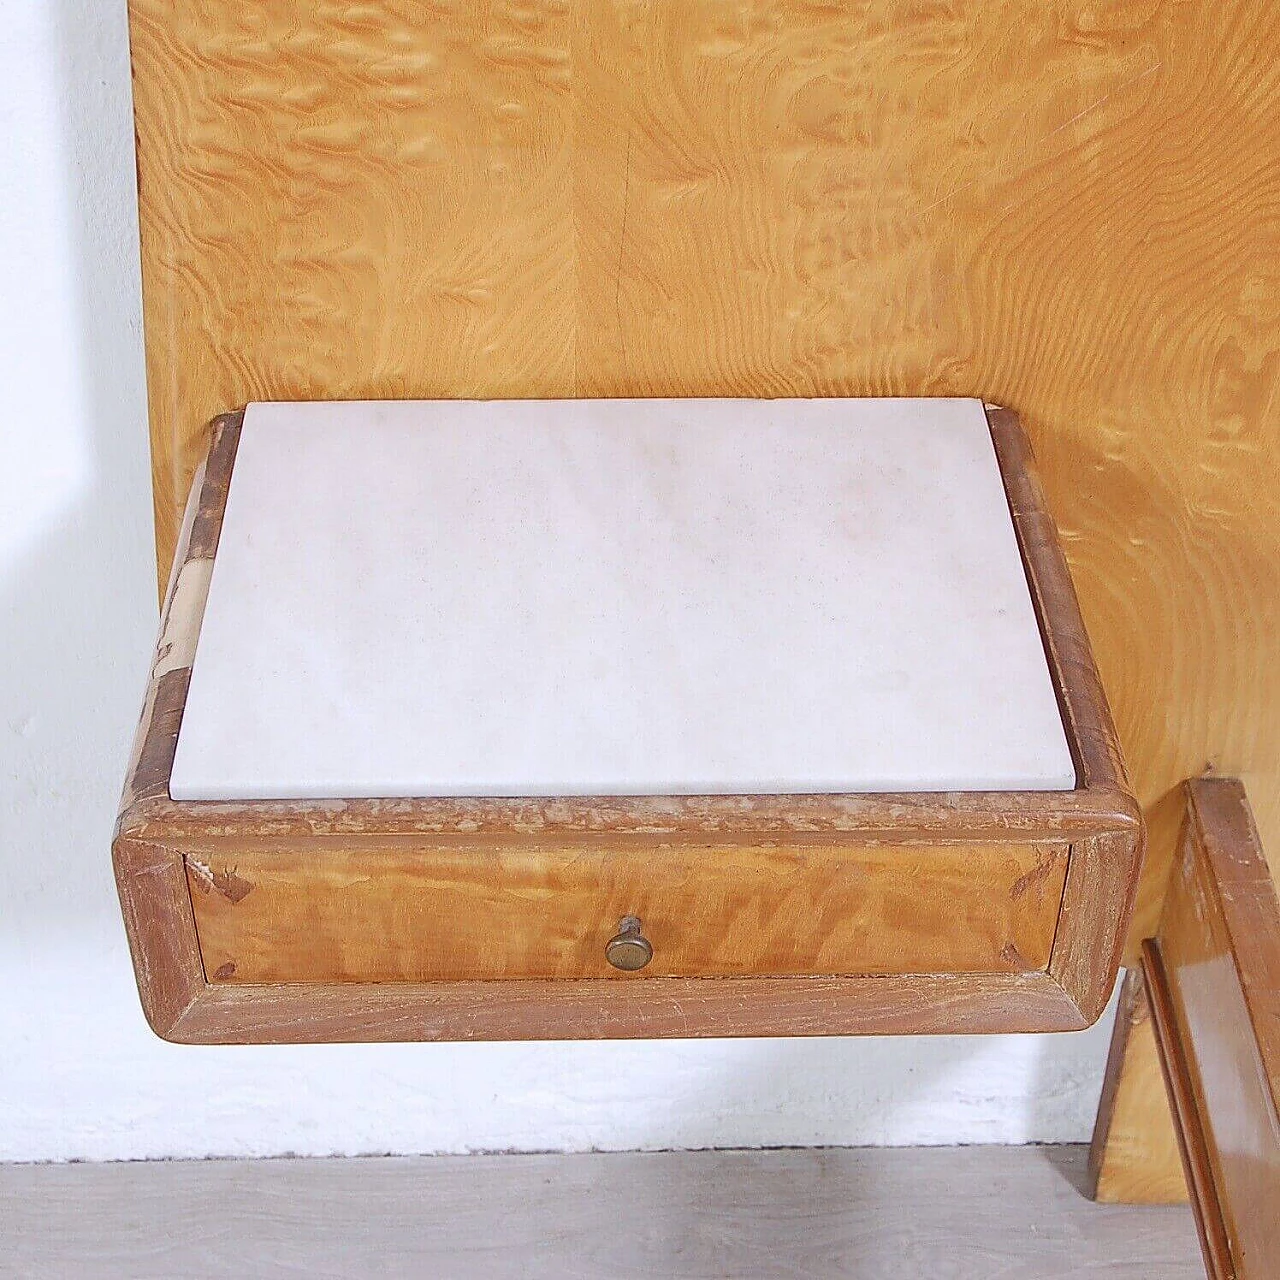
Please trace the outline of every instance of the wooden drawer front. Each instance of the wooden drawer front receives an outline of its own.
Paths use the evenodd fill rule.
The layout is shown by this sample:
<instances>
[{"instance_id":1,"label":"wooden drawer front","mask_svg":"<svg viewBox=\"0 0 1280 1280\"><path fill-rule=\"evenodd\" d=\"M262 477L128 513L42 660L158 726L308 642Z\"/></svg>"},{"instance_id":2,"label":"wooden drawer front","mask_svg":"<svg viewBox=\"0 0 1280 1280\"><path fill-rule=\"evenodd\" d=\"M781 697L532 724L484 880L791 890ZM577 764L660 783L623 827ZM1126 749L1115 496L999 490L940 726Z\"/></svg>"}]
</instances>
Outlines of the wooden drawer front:
<instances>
[{"instance_id":1,"label":"wooden drawer front","mask_svg":"<svg viewBox=\"0 0 1280 1280\"><path fill-rule=\"evenodd\" d=\"M1052 944L1068 858L1066 845L877 846L841 849L733 847L410 851L405 841L382 840L340 849L322 840L297 851L238 846L234 855L188 854L188 878L206 976L216 982L380 982L518 978L628 977L607 964L604 946L627 914L639 915L655 956L640 976L688 976L1019 971L1045 968Z\"/></svg>"}]
</instances>

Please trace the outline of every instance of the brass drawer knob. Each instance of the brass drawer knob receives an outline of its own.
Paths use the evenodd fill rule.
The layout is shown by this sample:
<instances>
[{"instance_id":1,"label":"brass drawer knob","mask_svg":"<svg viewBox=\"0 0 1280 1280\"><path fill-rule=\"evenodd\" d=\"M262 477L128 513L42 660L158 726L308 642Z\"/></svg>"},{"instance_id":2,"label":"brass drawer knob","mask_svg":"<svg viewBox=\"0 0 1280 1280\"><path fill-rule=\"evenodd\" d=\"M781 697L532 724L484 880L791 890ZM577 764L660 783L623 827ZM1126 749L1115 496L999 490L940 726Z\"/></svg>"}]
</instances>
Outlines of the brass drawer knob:
<instances>
[{"instance_id":1,"label":"brass drawer knob","mask_svg":"<svg viewBox=\"0 0 1280 1280\"><path fill-rule=\"evenodd\" d=\"M638 971L649 963L653 955L652 945L642 934L642 923L638 917L628 915L620 921L617 934L606 944L606 958L613 967L625 971Z\"/></svg>"}]
</instances>

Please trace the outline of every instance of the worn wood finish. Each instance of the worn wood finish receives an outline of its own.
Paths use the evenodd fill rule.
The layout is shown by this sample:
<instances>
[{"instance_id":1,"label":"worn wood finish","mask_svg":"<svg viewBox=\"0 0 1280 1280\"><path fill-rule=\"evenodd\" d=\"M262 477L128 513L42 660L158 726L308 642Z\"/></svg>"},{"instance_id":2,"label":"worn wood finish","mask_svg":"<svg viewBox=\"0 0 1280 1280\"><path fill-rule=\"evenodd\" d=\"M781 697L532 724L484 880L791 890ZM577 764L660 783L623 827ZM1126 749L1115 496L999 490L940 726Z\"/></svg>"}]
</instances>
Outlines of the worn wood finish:
<instances>
[{"instance_id":1,"label":"worn wood finish","mask_svg":"<svg viewBox=\"0 0 1280 1280\"><path fill-rule=\"evenodd\" d=\"M1136 0L1121 4L980 0L925 7L880 0L853 6L771 3L422 6L403 0L258 5L130 0L138 130L146 331L160 570L167 571L205 420L248 399L408 396L976 394L1018 407L1030 428L1153 839L1134 939L1154 931L1180 820L1179 782L1211 765L1250 783L1265 844L1280 848L1280 428L1280 7L1243 0Z\"/></svg>"},{"instance_id":2,"label":"worn wood finish","mask_svg":"<svg viewBox=\"0 0 1280 1280\"><path fill-rule=\"evenodd\" d=\"M163 617L161 642L114 844L117 872L145 1011L159 1034L189 1042L605 1036L980 1032L1079 1029L1097 1018L1108 998L1141 853L1142 833L1063 557L1042 506L1029 451L1014 415L992 411L991 423L1081 785L1073 792L910 795L174 802L166 791L188 667L208 581L240 427L237 414L219 420ZM1062 900L1046 964L1042 958L1048 932L1024 941L987 934L945 946L971 958L1000 944L1000 968L987 972L927 971L839 976L663 976L662 970L627 977L408 981L244 981L245 936L200 962L192 900L207 932L221 901L272 917L271 897L242 893L251 856L296 855L304 838L309 849L397 847L406 866L424 848L457 868L463 856L563 866L571 849L584 865L613 866L627 848L711 868L732 858L736 874L794 856L825 891L842 859L865 857L888 869L947 850L1011 860L1069 845L1064 884L1060 861L1029 864L1030 899ZM365 977L333 953L337 930L298 915L300 975ZM917 944L930 908L926 896L893 921L904 949ZM195 894L175 892L187 866L195 872ZM889 902L896 892L889 881L867 898ZM625 908L611 906L600 927L612 929ZM1020 880L1016 875L999 889L1006 906ZM707 926L727 930L734 920L721 914Z\"/></svg>"},{"instance_id":3,"label":"worn wood finish","mask_svg":"<svg viewBox=\"0 0 1280 1280\"><path fill-rule=\"evenodd\" d=\"M1067 867L1067 846L998 845L990 846L770 847L598 842L552 848L433 847L395 837L374 837L358 843L332 837L307 841L238 841L185 851L203 966L211 980L242 982L390 982L525 978L631 978L608 965L604 947L623 916L638 915L655 952L644 977L1035 971L1048 965Z\"/></svg>"},{"instance_id":4,"label":"worn wood finish","mask_svg":"<svg viewBox=\"0 0 1280 1280\"><path fill-rule=\"evenodd\" d=\"M1085 1155L1080 1148L962 1148L677 1152L338 1160L223 1160L0 1166L0 1236L11 1275L86 1280L169 1280L176 1276L239 1280L246 1275L282 1274L329 1280L386 1274L472 1280L600 1280L624 1273L633 1280L776 1280L780 1277L874 1280L1081 1280L1197 1280L1202 1274L1188 1210L1092 1206L1075 1190Z\"/></svg>"},{"instance_id":5,"label":"worn wood finish","mask_svg":"<svg viewBox=\"0 0 1280 1280\"><path fill-rule=\"evenodd\" d=\"M1164 1204L1187 1202L1188 1194L1177 1138L1171 1118L1141 968L1127 970L1121 990L1089 1161L1089 1189L1093 1197L1103 1203ZM1149 1088L1152 1079L1158 1088Z\"/></svg>"},{"instance_id":6,"label":"worn wood finish","mask_svg":"<svg viewBox=\"0 0 1280 1280\"><path fill-rule=\"evenodd\" d=\"M1147 999L1156 1040L1159 1062L1166 1088L1208 1278L1212 1280L1237 1280L1223 1204L1218 1195L1209 1136L1198 1104L1191 1066L1192 1047L1185 1043L1179 1029L1168 974L1164 968L1156 941L1151 938L1143 942L1143 972Z\"/></svg>"},{"instance_id":7,"label":"worn wood finish","mask_svg":"<svg viewBox=\"0 0 1280 1280\"><path fill-rule=\"evenodd\" d=\"M1082 1030L1087 1024L1075 1002L1049 974L900 975L843 977L637 978L633 980L519 980L433 983L209 984L171 1024L151 1023L168 1040L190 1044L513 1040L1026 1033Z\"/></svg>"},{"instance_id":8,"label":"worn wood finish","mask_svg":"<svg viewBox=\"0 0 1280 1280\"><path fill-rule=\"evenodd\" d=\"M125 838L126 816L169 804L168 781L209 581L238 439L240 414L217 418L211 426L209 455L195 474L181 529L182 554L174 561L150 678L127 772L113 852L115 876L144 1011L152 1026L172 1026L204 991L205 979L183 863L170 842L150 840L142 833Z\"/></svg>"},{"instance_id":9,"label":"worn wood finish","mask_svg":"<svg viewBox=\"0 0 1280 1280\"><path fill-rule=\"evenodd\" d=\"M1172 1049L1163 1056L1174 1083L1175 1111L1194 1116L1181 1127L1190 1130L1196 1122L1204 1133L1201 1154L1193 1133L1188 1134L1188 1182L1207 1188L1197 1199L1210 1242L1218 1229L1225 1231L1234 1275L1244 1279L1271 1275L1280 1249L1280 1118L1280 908L1241 784L1233 780L1199 780L1189 785L1188 819L1179 860L1156 938L1144 954L1144 969L1168 984L1164 1034ZM1221 1206L1221 1228L1213 1222L1212 1192ZM1176 1054L1185 1058L1185 1073L1177 1071Z\"/></svg>"},{"instance_id":10,"label":"worn wood finish","mask_svg":"<svg viewBox=\"0 0 1280 1280\"><path fill-rule=\"evenodd\" d=\"M1079 607L1072 576L1040 483L1036 461L1016 413L993 407L987 411L1010 506L1070 742L1073 746L1081 791L1130 786L1114 723ZM1132 912L1145 848L1143 835L1135 842L1114 828L1085 836L1074 844L1050 969L1079 1000L1092 1022L1108 1001L1119 965L1126 926Z\"/></svg>"},{"instance_id":11,"label":"worn wood finish","mask_svg":"<svg viewBox=\"0 0 1280 1280\"><path fill-rule=\"evenodd\" d=\"M1269 1276L1280 1246L1276 1212L1280 1191L1280 909L1242 784L1231 779L1199 779L1188 784L1179 859L1157 936L1144 944L1143 965L1160 1060L1210 1275ZM1106 1161L1128 1141L1132 1120L1114 1109L1107 1125L1100 1115L1094 1158Z\"/></svg>"}]
</instances>

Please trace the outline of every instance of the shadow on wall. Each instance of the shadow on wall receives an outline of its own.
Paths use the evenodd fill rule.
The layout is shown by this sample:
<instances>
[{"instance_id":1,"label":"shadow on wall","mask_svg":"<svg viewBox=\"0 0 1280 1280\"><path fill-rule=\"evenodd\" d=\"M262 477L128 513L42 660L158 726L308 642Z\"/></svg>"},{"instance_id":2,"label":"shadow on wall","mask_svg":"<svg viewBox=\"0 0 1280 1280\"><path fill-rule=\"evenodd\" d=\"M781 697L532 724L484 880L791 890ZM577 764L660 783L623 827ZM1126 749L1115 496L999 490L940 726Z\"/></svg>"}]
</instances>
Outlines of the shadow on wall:
<instances>
[{"instance_id":1,"label":"shadow on wall","mask_svg":"<svg viewBox=\"0 0 1280 1280\"><path fill-rule=\"evenodd\" d=\"M0 661L5 739L0 820L0 881L9 940L17 932L45 945L56 934L115 928L102 909L111 885L107 849L155 620L135 212L132 185L120 181L133 163L122 5L62 2L54 6L31 3L15 21L13 52L19 126L4 141L7 171L28 173L21 208L5 212L24 224L10 243L8 309L21 327L1 354L19 484L28 485L26 500L12 503L0 545L0 608L12 624L0 628Z\"/></svg>"},{"instance_id":2,"label":"shadow on wall","mask_svg":"<svg viewBox=\"0 0 1280 1280\"><path fill-rule=\"evenodd\" d=\"M9 172L34 172L21 211L0 208L0 220L18 217L8 313L14 339L0 348L19 474L45 486L24 527L1 528L0 606L15 625L0 627L4 740L0 806L0 1033L7 1050L0 1096L0 1160L534 1149L1072 1139L1087 1134L1106 1050L1105 1028L1077 1037L572 1044L350 1046L186 1049L161 1044L145 1028L135 995L110 871L109 840L156 621L125 12L119 0L21 0L3 109L22 126L0 137L0 156Z\"/></svg>"}]
</instances>

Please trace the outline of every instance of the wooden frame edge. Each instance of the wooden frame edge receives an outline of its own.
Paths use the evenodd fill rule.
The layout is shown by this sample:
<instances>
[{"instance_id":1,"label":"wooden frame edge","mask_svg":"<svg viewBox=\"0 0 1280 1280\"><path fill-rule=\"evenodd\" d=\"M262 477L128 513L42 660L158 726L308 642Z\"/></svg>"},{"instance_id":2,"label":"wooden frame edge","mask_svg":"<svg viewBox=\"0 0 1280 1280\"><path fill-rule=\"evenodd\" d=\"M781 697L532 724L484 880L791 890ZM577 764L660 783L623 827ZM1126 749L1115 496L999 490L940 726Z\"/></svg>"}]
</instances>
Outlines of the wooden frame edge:
<instances>
[{"instance_id":1,"label":"wooden frame edge","mask_svg":"<svg viewBox=\"0 0 1280 1280\"><path fill-rule=\"evenodd\" d=\"M1113 1039L1090 1157L1095 1196L1117 1203L1191 1202L1209 1276L1271 1276L1280 1240L1275 1212L1280 1195L1280 903L1242 782L1235 778L1205 777L1188 781L1182 788L1185 805L1173 874L1156 934L1141 943L1141 970L1129 972Z\"/></svg>"},{"instance_id":2,"label":"wooden frame edge","mask_svg":"<svg viewBox=\"0 0 1280 1280\"><path fill-rule=\"evenodd\" d=\"M1196 1101L1189 1058L1178 1027L1172 992L1157 940L1148 938L1141 945L1142 969L1151 1019L1159 1050L1158 1056L1169 1100L1195 1221L1209 1280L1232 1280L1236 1273L1223 1210L1213 1175L1208 1141Z\"/></svg>"},{"instance_id":3,"label":"wooden frame edge","mask_svg":"<svg viewBox=\"0 0 1280 1280\"><path fill-rule=\"evenodd\" d=\"M1200 777L1185 784L1186 812L1172 881L1155 938L1143 941L1142 954L1163 1075L1208 1272L1212 1276L1270 1276L1280 1241L1274 1210L1280 1201L1280 901L1242 781L1226 777Z\"/></svg>"},{"instance_id":4,"label":"wooden frame edge","mask_svg":"<svg viewBox=\"0 0 1280 1280\"><path fill-rule=\"evenodd\" d=\"M233 412L212 421L209 454L195 473L161 612L159 633L112 843L113 868L142 1007L150 1027L163 1038L172 1039L174 1027L207 989L182 857L166 844L145 838L146 815L169 804L168 785L206 595L243 414Z\"/></svg>"},{"instance_id":5,"label":"wooden frame edge","mask_svg":"<svg viewBox=\"0 0 1280 1280\"><path fill-rule=\"evenodd\" d=\"M1039 1032L1084 1029L1099 1017L1111 994L1142 845L1142 817L1131 794L1066 565L1042 499L1029 445L1016 416L1008 410L987 410L1003 473L1019 467L1025 478L1006 492L1041 624L1050 609L1067 642L1046 648L1051 672L1078 743L1079 788L1070 792L771 797L633 797L515 801L207 802L177 805L168 796L169 776L244 411L214 419L208 457L192 488L164 607L161 638L117 828L114 861L144 1009L158 1035L184 1043L286 1040L520 1038L671 1035L780 1035ZM906 813L921 825L935 821L930 843L991 837L1070 840L1072 847L1059 923L1047 971L1020 975L939 975L645 980L640 984L557 983L554 1001L542 982L364 986L222 987L205 982L180 846L195 814L220 835L378 831L463 839L663 838L820 839L836 832L895 843ZM1112 955L1100 955L1090 944L1100 914L1117 935ZM701 1020L692 1031L687 1007L698 1009Z\"/></svg>"},{"instance_id":6,"label":"wooden frame edge","mask_svg":"<svg viewBox=\"0 0 1280 1280\"><path fill-rule=\"evenodd\" d=\"M654 978L621 983L604 979L404 984L205 986L162 1032L168 1040L185 1043L273 1043L581 1039L1006 1033L1080 1030L1084 1024L1072 1000L1048 974L941 976L814 978Z\"/></svg>"},{"instance_id":7,"label":"wooden frame edge","mask_svg":"<svg viewBox=\"0 0 1280 1280\"><path fill-rule=\"evenodd\" d=\"M1119 973L1128 923L1133 909L1144 844L1142 824L1134 822L1072 844L1058 926L1047 970L1073 998L1087 1027L1097 1021L1108 1005ZM1111 946L1104 950L1095 945L1098 937L1110 938Z\"/></svg>"},{"instance_id":8,"label":"wooden frame edge","mask_svg":"<svg viewBox=\"0 0 1280 1280\"><path fill-rule=\"evenodd\" d=\"M1075 1001L1049 973L910 975L767 978L668 978L488 981L427 983L222 985L207 982L182 854L178 850L125 835L114 842L116 875L131 942L138 985L148 1023L163 1040L189 1044L494 1040L1009 1033L1081 1030L1087 1025Z\"/></svg>"},{"instance_id":9,"label":"wooden frame edge","mask_svg":"<svg viewBox=\"0 0 1280 1280\"><path fill-rule=\"evenodd\" d=\"M1201 777L1186 783L1187 815L1196 843L1212 872L1211 881L1217 907L1231 943L1235 977L1258 1040L1259 1066L1265 1073L1270 1089L1273 1111L1280 1115L1280 1100L1275 1082L1280 1082L1280 955L1274 935L1275 922L1280 919L1280 902L1243 783L1237 778ZM1223 884L1231 885L1231 892L1223 892Z\"/></svg>"},{"instance_id":10,"label":"wooden frame edge","mask_svg":"<svg viewBox=\"0 0 1280 1280\"><path fill-rule=\"evenodd\" d=\"M1063 717L1069 723L1081 786L1108 812L1101 833L1073 842L1060 919L1048 970L1073 997L1088 1025L1096 1022L1107 1006L1119 971L1125 937L1134 907L1145 849L1145 826L1141 809L1132 793L1109 704L1093 656L1068 563L1044 497L1030 442L1016 412L988 405L987 414L1012 515ZM1089 943L1098 935L1114 938L1111 950L1101 953Z\"/></svg>"},{"instance_id":11,"label":"wooden frame edge","mask_svg":"<svg viewBox=\"0 0 1280 1280\"><path fill-rule=\"evenodd\" d=\"M387 833L529 838L573 835L804 838L851 831L863 839L899 843L902 825L929 826L931 843L987 837L1063 839L1109 831L1142 830L1142 816L1128 784L1106 700L1092 660L1069 573L1034 473L1034 457L1015 413L990 407L987 412L1001 466L1025 469L1024 483L1006 488L1038 615L1050 612L1070 643L1045 648L1058 696L1079 743L1081 786L1067 792L1013 792L704 796L389 799L335 802L209 801L176 805L158 785L136 795L154 803L130 809L129 820L139 836L158 840L176 836L198 818L222 834L339 834L370 824ZM200 493L192 536L177 549L175 576L214 554L244 410L215 419L208 474L192 491ZM176 603L172 583L166 613L187 607L190 627L197 631L204 595Z\"/></svg>"},{"instance_id":12,"label":"wooden frame edge","mask_svg":"<svg viewBox=\"0 0 1280 1280\"><path fill-rule=\"evenodd\" d=\"M184 1017L208 994L209 988L203 966L183 859L168 848L121 835L113 842L113 865L141 1003L148 1025L164 1040L181 1040L176 1030Z\"/></svg>"},{"instance_id":13,"label":"wooden frame edge","mask_svg":"<svg viewBox=\"0 0 1280 1280\"><path fill-rule=\"evenodd\" d=\"M1070 724L1073 749L1078 751L1079 784L1083 789L1102 788L1128 796L1132 804L1132 791L1106 694L1096 667L1070 569L1044 495L1030 441L1017 414L1009 409L988 405L987 416L1020 546L1064 720ZM1048 617L1055 619L1052 633L1044 625Z\"/></svg>"}]
</instances>

